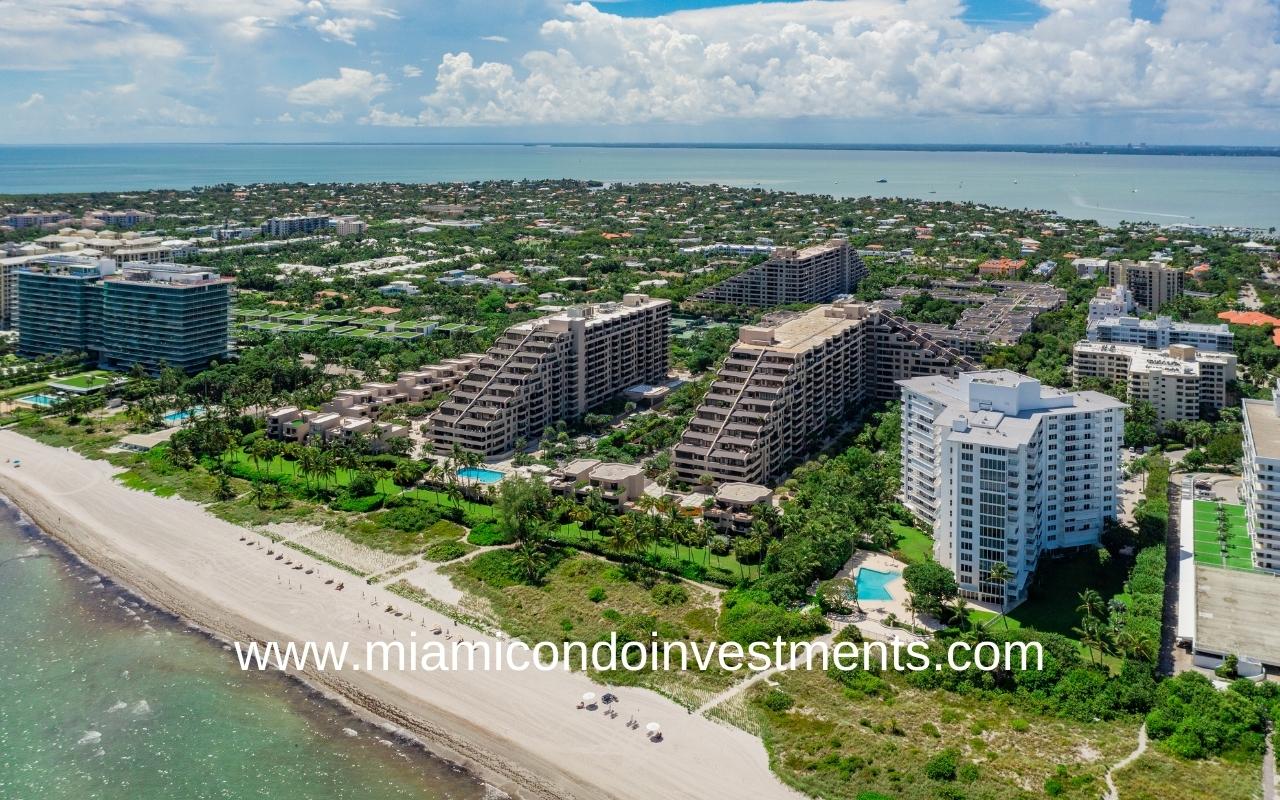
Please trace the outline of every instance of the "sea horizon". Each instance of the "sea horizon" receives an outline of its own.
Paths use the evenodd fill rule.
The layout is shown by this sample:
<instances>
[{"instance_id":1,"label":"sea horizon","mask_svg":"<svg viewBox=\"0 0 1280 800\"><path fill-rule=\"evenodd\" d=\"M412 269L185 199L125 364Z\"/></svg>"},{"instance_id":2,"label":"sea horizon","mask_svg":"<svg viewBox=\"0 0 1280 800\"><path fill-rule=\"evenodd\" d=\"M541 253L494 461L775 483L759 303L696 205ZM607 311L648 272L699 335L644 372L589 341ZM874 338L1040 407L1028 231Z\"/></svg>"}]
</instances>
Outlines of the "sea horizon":
<instances>
[{"instance_id":1,"label":"sea horizon","mask_svg":"<svg viewBox=\"0 0 1280 800\"><path fill-rule=\"evenodd\" d=\"M901 149L680 145L482 144L351 143L233 144L22 145L0 147L0 194L17 195L181 189L229 183L420 183L558 179L596 180L605 183L673 183L714 184L843 197L902 197L1050 211L1070 218L1095 220L1105 225L1132 222L1271 228L1280 223L1280 158L1251 155L1157 155L1135 152L1105 153Z\"/></svg>"}]
</instances>

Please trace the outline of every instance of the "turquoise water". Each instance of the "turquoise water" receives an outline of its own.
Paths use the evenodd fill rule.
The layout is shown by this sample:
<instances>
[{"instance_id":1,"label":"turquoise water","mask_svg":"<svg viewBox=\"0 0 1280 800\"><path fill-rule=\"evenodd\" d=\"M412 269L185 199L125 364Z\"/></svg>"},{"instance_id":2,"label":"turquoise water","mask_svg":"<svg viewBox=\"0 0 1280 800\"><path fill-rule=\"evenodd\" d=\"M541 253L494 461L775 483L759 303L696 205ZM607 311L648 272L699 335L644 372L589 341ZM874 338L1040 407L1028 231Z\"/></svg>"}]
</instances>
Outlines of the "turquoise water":
<instances>
[{"instance_id":1,"label":"turquoise water","mask_svg":"<svg viewBox=\"0 0 1280 800\"><path fill-rule=\"evenodd\" d=\"M190 410L184 410L174 411L164 415L163 418L165 422L172 424L180 423L188 419L193 416L201 416L204 412L204 406L197 406Z\"/></svg>"},{"instance_id":2,"label":"turquoise water","mask_svg":"<svg viewBox=\"0 0 1280 800\"><path fill-rule=\"evenodd\" d=\"M1111 225L1126 219L1267 227L1280 225L1280 158L1252 157L1053 154L1001 152L942 152L665 148L530 147L518 145L169 145L0 147L0 192L122 191L264 181L394 181L421 182L498 179L573 178L609 181L687 181L699 184L715 183L840 196L896 196L971 201L1017 208L1050 209L1069 217L1092 218Z\"/></svg>"},{"instance_id":3,"label":"turquoise water","mask_svg":"<svg viewBox=\"0 0 1280 800\"><path fill-rule=\"evenodd\" d=\"M901 577L900 573L880 571L865 567L861 567L858 573L856 582L858 599L863 600L888 601L892 599L892 595L886 587L891 582Z\"/></svg>"},{"instance_id":4,"label":"turquoise water","mask_svg":"<svg viewBox=\"0 0 1280 800\"><path fill-rule=\"evenodd\" d=\"M143 604L70 559L21 520L13 508L0 502L0 669L0 797L8 800L130 800L281 798L293 800L480 800L485 787L471 776L316 697L308 688L275 674L242 673L220 645Z\"/></svg>"},{"instance_id":5,"label":"turquoise water","mask_svg":"<svg viewBox=\"0 0 1280 800\"><path fill-rule=\"evenodd\" d=\"M35 394L19 397L17 401L43 407L50 407L62 402L61 398L55 396L42 394Z\"/></svg>"},{"instance_id":6,"label":"turquoise water","mask_svg":"<svg viewBox=\"0 0 1280 800\"><path fill-rule=\"evenodd\" d=\"M471 479L481 483L489 484L496 483L502 480L504 476L502 472L481 468L467 467L457 471L458 477Z\"/></svg>"}]
</instances>

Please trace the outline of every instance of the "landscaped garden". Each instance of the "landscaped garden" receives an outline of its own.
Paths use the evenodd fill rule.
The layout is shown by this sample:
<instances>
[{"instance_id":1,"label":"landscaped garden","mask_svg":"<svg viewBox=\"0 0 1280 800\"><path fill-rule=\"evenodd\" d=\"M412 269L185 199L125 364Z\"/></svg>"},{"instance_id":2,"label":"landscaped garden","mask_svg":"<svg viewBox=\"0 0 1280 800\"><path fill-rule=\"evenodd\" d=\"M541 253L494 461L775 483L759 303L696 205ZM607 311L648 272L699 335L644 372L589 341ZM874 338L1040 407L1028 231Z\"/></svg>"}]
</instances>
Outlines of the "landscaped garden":
<instances>
[{"instance_id":1,"label":"landscaped garden","mask_svg":"<svg viewBox=\"0 0 1280 800\"><path fill-rule=\"evenodd\" d=\"M1244 506L1219 502L1195 500L1193 506L1194 557L1197 564L1211 566L1250 570L1254 569L1252 558L1252 544L1246 527Z\"/></svg>"}]
</instances>

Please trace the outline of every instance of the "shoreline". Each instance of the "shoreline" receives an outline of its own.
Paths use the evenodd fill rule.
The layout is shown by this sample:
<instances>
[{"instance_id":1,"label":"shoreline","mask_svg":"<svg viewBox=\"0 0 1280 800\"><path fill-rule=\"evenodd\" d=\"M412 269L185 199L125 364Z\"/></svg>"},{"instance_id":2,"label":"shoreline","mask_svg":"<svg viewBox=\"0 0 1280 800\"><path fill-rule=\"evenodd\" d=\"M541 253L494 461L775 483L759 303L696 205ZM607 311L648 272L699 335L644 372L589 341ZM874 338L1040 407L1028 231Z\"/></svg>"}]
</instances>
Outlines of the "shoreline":
<instances>
[{"instance_id":1,"label":"shoreline","mask_svg":"<svg viewBox=\"0 0 1280 800\"><path fill-rule=\"evenodd\" d=\"M347 714L418 752L416 757L433 759L451 768L461 770L505 796L515 798L522 797L501 788L502 776L486 775L463 757L431 742L409 730L377 715L343 695L293 670L273 672L275 676L305 691L308 700L318 705L328 705ZM54 551L56 558L100 578L118 595L133 601L167 622L183 628L183 632L200 638L225 652L235 643L217 631L208 628L144 596L117 576L105 571L86 559L58 535L49 532L13 498L0 491L0 507L6 506L14 510L19 518L20 534Z\"/></svg>"},{"instance_id":2,"label":"shoreline","mask_svg":"<svg viewBox=\"0 0 1280 800\"><path fill-rule=\"evenodd\" d=\"M658 746L604 716L575 710L573 704L583 691L600 691L585 675L559 672L317 672L310 668L295 677L382 728L399 729L437 756L455 763L502 792L521 798L700 798L735 795L757 798L798 797L770 771L762 741L745 732L693 714L653 692L627 687L620 712L635 706L637 715L662 722L667 738ZM114 480L115 467L2 430L0 450L21 457L22 468L0 465L0 491L44 532L85 563L154 606L222 641L347 641L360 653L371 636L368 607L390 605L410 609L422 622L464 631L470 641L488 638L432 611L375 588L324 591L323 578L350 579L345 572L317 563L310 584L282 586L280 567L238 537L266 538L218 519L193 502L130 490ZM647 786L634 785L637 774L646 775ZM373 593L372 603L359 595Z\"/></svg>"}]
</instances>

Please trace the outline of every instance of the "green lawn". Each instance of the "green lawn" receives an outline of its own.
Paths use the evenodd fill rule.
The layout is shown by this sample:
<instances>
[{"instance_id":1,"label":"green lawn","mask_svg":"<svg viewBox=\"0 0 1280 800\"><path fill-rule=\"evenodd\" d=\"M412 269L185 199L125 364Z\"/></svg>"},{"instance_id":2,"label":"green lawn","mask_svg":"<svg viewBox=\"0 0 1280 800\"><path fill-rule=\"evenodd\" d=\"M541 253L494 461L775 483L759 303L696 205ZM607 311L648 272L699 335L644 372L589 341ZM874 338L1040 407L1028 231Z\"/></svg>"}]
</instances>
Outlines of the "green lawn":
<instances>
[{"instance_id":1,"label":"green lawn","mask_svg":"<svg viewBox=\"0 0 1280 800\"><path fill-rule=\"evenodd\" d=\"M890 520L889 524L896 537L895 550L900 553L905 561L909 563L917 563L925 561L932 557L934 543L932 537L918 529L904 524L895 520Z\"/></svg>"},{"instance_id":2,"label":"green lawn","mask_svg":"<svg viewBox=\"0 0 1280 800\"><path fill-rule=\"evenodd\" d=\"M740 565L732 553L722 556L713 555L705 548L692 548L680 546L678 559L674 546L667 544L657 544L648 548L646 552L655 553L671 561L686 560L707 566L708 576L720 582L731 584L736 583L741 577L758 575L758 567ZM603 543L607 552L607 541L598 534L582 530L577 522L565 525L555 525L552 530L552 535L555 539L574 546L586 546L593 541L598 547Z\"/></svg>"},{"instance_id":3,"label":"green lawn","mask_svg":"<svg viewBox=\"0 0 1280 800\"><path fill-rule=\"evenodd\" d=\"M1041 561L1029 599L1007 613L1007 622L1009 629L1028 627L1039 631L1057 633L1077 641L1079 636L1072 630L1080 624L1080 615L1076 610L1080 603L1079 594L1089 587L1097 590L1104 599L1110 599L1122 593L1126 576L1124 568L1113 564L1101 568L1093 552L1069 558ZM975 610L970 613L971 622L981 625L994 625L1002 630L1006 622L996 622L997 614ZM1121 662L1109 656L1105 660L1115 667ZM1085 648L1081 644L1081 654L1088 658Z\"/></svg>"},{"instance_id":4,"label":"green lawn","mask_svg":"<svg viewBox=\"0 0 1280 800\"><path fill-rule=\"evenodd\" d=\"M63 385L80 389L86 390L108 386L118 375L102 370L95 370L70 376L50 379L49 383Z\"/></svg>"},{"instance_id":5,"label":"green lawn","mask_svg":"<svg viewBox=\"0 0 1280 800\"><path fill-rule=\"evenodd\" d=\"M1197 563L1206 565L1250 570L1254 568L1252 560L1252 545L1247 530L1243 506L1216 502L1196 500L1193 504L1193 520L1194 556ZM1228 528L1225 544L1220 537L1218 507L1225 511Z\"/></svg>"}]
</instances>

